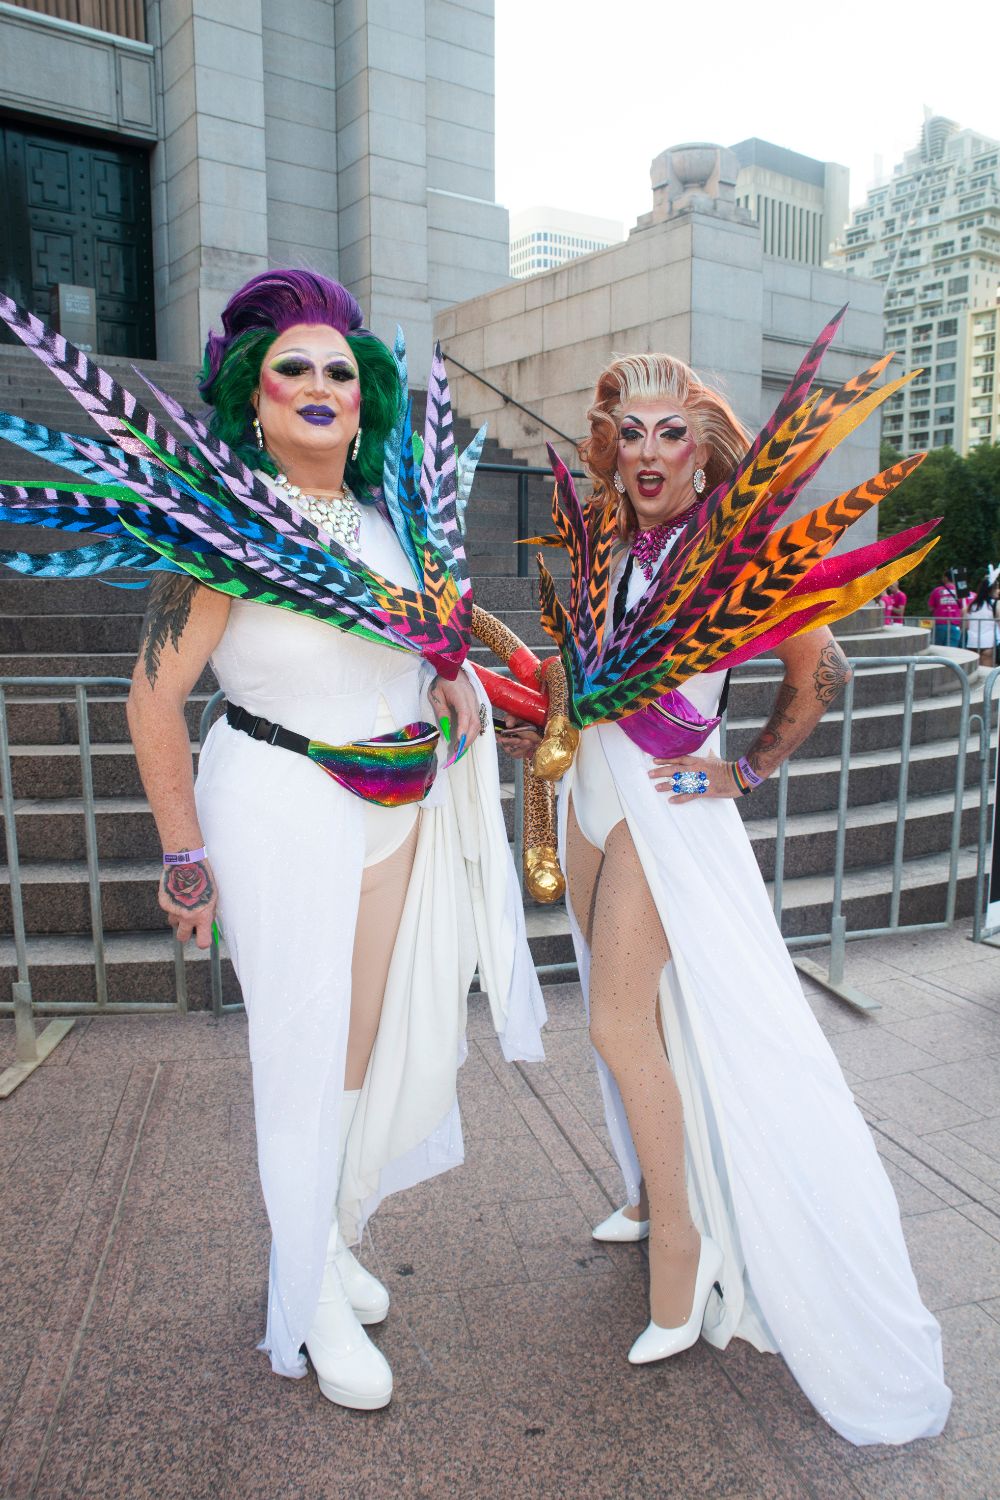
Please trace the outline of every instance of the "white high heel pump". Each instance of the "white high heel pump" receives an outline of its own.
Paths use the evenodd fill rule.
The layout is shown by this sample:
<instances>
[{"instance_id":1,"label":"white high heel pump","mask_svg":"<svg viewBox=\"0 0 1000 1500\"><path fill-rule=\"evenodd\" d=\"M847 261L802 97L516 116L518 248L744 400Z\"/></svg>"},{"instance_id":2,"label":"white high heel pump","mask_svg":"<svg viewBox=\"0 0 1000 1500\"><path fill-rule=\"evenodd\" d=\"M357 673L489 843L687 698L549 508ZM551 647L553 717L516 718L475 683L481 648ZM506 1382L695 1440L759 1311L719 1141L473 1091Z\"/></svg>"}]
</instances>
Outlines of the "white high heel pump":
<instances>
[{"instance_id":1,"label":"white high heel pump","mask_svg":"<svg viewBox=\"0 0 1000 1500\"><path fill-rule=\"evenodd\" d=\"M650 1225L649 1219L635 1220L625 1215L624 1207L617 1210L595 1228L592 1232L593 1239L604 1242L637 1242L648 1238Z\"/></svg>"},{"instance_id":2,"label":"white high heel pump","mask_svg":"<svg viewBox=\"0 0 1000 1500\"><path fill-rule=\"evenodd\" d=\"M718 1280L723 1266L723 1253L719 1246L707 1236L702 1238L696 1277L691 1314L683 1325L672 1328L663 1328L651 1320L642 1334L637 1338L628 1354L629 1361L634 1364L642 1364L661 1360L681 1352L692 1346L699 1338L709 1297Z\"/></svg>"},{"instance_id":3,"label":"white high heel pump","mask_svg":"<svg viewBox=\"0 0 1000 1500\"><path fill-rule=\"evenodd\" d=\"M372 1344L353 1309L343 1286L335 1259L325 1266L319 1301L313 1323L305 1342L322 1394L331 1402L351 1409L374 1410L386 1406L391 1399L393 1387L392 1371L380 1350Z\"/></svg>"}]
</instances>

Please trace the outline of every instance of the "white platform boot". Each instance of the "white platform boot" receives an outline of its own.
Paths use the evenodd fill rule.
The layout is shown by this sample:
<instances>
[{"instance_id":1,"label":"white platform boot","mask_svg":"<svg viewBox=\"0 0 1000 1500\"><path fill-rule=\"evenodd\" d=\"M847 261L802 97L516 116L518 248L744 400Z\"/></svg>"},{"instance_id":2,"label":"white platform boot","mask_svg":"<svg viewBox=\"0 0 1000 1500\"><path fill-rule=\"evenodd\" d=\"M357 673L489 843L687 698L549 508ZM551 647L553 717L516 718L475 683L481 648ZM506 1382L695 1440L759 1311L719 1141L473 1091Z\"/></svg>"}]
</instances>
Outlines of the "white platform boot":
<instances>
[{"instance_id":1,"label":"white platform boot","mask_svg":"<svg viewBox=\"0 0 1000 1500\"><path fill-rule=\"evenodd\" d=\"M343 1238L335 1215L327 1246L327 1264L335 1262L341 1282L360 1323L368 1327L382 1322L387 1315L390 1302L389 1293L382 1283L358 1262ZM342 1104L338 1169L338 1185L342 1176L348 1135L356 1111L360 1090L344 1091Z\"/></svg>"},{"instance_id":2,"label":"white platform boot","mask_svg":"<svg viewBox=\"0 0 1000 1500\"><path fill-rule=\"evenodd\" d=\"M323 1395L332 1402L352 1409L373 1410L386 1406L391 1399L393 1387L392 1372L385 1358L368 1337L348 1299L335 1264L327 1263L324 1273L320 1297L313 1323L306 1340L306 1347Z\"/></svg>"},{"instance_id":3,"label":"white platform boot","mask_svg":"<svg viewBox=\"0 0 1000 1500\"><path fill-rule=\"evenodd\" d=\"M336 1218L330 1232L318 1306L306 1343L322 1394L336 1404L359 1410L376 1410L390 1403L393 1387L392 1371L383 1355L369 1339L362 1324L380 1322L387 1314L389 1299L384 1287L359 1265L340 1236ZM341 1140L338 1182L342 1169L348 1131L357 1105L359 1091L345 1091L341 1123Z\"/></svg>"}]
</instances>

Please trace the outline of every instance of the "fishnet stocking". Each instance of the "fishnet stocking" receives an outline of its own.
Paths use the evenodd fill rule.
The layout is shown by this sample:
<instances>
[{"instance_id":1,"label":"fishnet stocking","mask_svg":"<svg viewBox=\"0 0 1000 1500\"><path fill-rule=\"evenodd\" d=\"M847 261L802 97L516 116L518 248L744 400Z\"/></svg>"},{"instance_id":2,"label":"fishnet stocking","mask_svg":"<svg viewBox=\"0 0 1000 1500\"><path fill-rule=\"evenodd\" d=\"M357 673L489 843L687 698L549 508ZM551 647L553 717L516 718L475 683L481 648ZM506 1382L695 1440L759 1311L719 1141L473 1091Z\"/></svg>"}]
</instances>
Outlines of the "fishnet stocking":
<instances>
[{"instance_id":1,"label":"fishnet stocking","mask_svg":"<svg viewBox=\"0 0 1000 1500\"><path fill-rule=\"evenodd\" d=\"M700 1243L690 1215L686 1183L682 1104L658 1024L658 991L661 972L669 957L669 947L630 833L624 819L610 831L603 855L585 840L571 806L567 840L567 874L571 902L591 950L590 991L590 1033L594 1046L609 1068L619 1088L642 1171L649 1204L650 1309L652 1320L662 1327L677 1327L690 1316Z\"/></svg>"},{"instance_id":2,"label":"fishnet stocking","mask_svg":"<svg viewBox=\"0 0 1000 1500\"><path fill-rule=\"evenodd\" d=\"M389 969L412 869L419 828L419 817L404 842L387 858L365 869L363 873L352 960L352 997L345 1077L345 1090L357 1090L362 1087L378 1028Z\"/></svg>"}]
</instances>

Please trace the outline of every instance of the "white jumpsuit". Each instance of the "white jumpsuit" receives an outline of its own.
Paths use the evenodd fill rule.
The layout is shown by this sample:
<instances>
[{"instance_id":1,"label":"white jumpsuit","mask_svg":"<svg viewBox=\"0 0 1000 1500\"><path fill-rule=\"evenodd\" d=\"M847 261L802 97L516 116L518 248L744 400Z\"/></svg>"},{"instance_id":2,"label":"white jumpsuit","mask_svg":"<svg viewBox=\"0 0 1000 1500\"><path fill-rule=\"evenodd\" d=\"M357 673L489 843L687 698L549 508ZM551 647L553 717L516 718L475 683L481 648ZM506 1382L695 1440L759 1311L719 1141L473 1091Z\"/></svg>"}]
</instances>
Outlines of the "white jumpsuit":
<instances>
[{"instance_id":1,"label":"white jumpsuit","mask_svg":"<svg viewBox=\"0 0 1000 1500\"><path fill-rule=\"evenodd\" d=\"M315 1312L336 1189L339 1126L350 1010L352 949L363 866L392 852L412 827L413 812L373 807L343 788L306 757L252 739L221 720L212 727L201 756L196 786L199 819L220 890L219 923L243 991L248 1016L260 1173L272 1234L266 1349L277 1373L300 1377L306 1368L300 1349ZM463 1146L456 1096L456 1072L465 1054L466 997L477 963L506 1058L539 1059L544 1008L526 944L523 914L501 814L495 741L489 732L452 769L442 771L422 808L414 863L388 981L380 1025L351 1132L337 1212L350 1243L382 1197L462 1162ZM423 696L434 675L418 656L357 638L317 621L271 606L235 601L211 664L230 701L310 738L340 744L434 715ZM364 507L359 552L367 563L395 581L411 581L396 534L375 508Z\"/></svg>"}]
</instances>

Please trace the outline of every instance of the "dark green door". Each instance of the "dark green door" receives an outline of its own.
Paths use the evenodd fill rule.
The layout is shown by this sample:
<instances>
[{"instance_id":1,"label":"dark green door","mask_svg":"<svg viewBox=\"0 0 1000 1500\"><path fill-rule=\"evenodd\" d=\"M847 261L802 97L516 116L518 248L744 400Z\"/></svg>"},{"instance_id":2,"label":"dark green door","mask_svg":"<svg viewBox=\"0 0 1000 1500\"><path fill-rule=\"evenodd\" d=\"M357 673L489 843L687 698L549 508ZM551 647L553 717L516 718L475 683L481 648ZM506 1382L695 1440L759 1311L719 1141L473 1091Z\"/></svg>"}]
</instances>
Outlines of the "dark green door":
<instances>
[{"instance_id":1,"label":"dark green door","mask_svg":"<svg viewBox=\"0 0 1000 1500\"><path fill-rule=\"evenodd\" d=\"M97 293L98 353L138 357L155 357L155 339L148 155L142 150L25 128L20 123L0 121L0 202L6 207L0 219L0 285L7 293L45 318L50 312L50 290L57 281L93 287Z\"/></svg>"}]
</instances>

